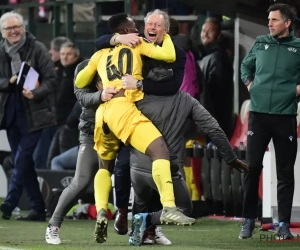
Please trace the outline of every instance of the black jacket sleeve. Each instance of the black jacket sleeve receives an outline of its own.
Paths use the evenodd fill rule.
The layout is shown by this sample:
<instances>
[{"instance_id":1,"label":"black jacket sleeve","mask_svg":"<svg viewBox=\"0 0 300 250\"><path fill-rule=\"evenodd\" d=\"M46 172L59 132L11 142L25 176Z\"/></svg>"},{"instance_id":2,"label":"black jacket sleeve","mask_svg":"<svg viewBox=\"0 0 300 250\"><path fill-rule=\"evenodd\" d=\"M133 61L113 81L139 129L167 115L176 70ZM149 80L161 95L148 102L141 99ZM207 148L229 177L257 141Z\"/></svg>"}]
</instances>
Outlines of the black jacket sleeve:
<instances>
[{"instance_id":1,"label":"black jacket sleeve","mask_svg":"<svg viewBox=\"0 0 300 250\"><path fill-rule=\"evenodd\" d=\"M104 35L98 38L95 42L95 46L97 50L100 50L106 48L111 48L115 46L110 45L110 41L113 36L114 35L109 34L108 35Z\"/></svg>"},{"instance_id":2,"label":"black jacket sleeve","mask_svg":"<svg viewBox=\"0 0 300 250\"><path fill-rule=\"evenodd\" d=\"M228 87L224 83L224 82L226 78L225 76L230 72L224 72L226 67L225 66L228 62L224 60L224 55L221 54L223 53L217 52L210 56L210 58L205 67L204 71L203 71L205 79L205 83L208 89L209 87L210 91L221 91L225 88Z\"/></svg>"},{"instance_id":3,"label":"black jacket sleeve","mask_svg":"<svg viewBox=\"0 0 300 250\"><path fill-rule=\"evenodd\" d=\"M39 87L32 90L32 95L33 93L35 99L41 99L43 98L55 90L57 77L55 69L54 64L51 59L50 55L45 45L37 41L35 41L35 45L34 49L37 62L36 61L37 67L37 72L39 73L39 77L40 85Z\"/></svg>"},{"instance_id":4,"label":"black jacket sleeve","mask_svg":"<svg viewBox=\"0 0 300 250\"><path fill-rule=\"evenodd\" d=\"M167 81L161 82L155 82L149 79L144 78L143 83L143 91L145 94L161 96L169 95L173 95L177 93L177 92L180 88L183 80L184 75L184 71L186 60L186 58L185 51L178 47L179 46L174 45L176 54L176 61L170 65L173 71L173 78Z\"/></svg>"},{"instance_id":5,"label":"black jacket sleeve","mask_svg":"<svg viewBox=\"0 0 300 250\"><path fill-rule=\"evenodd\" d=\"M96 38L95 45L96 49L99 50L106 48L112 48L116 45L111 45L110 42L111 38L115 35L111 34L107 34L102 36L97 39ZM138 35L144 37L143 33Z\"/></svg>"},{"instance_id":6,"label":"black jacket sleeve","mask_svg":"<svg viewBox=\"0 0 300 250\"><path fill-rule=\"evenodd\" d=\"M82 111L82 108L78 101L77 101L73 107L73 108L66 121L67 126L72 129L77 129L78 127L80 115Z\"/></svg>"},{"instance_id":7,"label":"black jacket sleeve","mask_svg":"<svg viewBox=\"0 0 300 250\"><path fill-rule=\"evenodd\" d=\"M190 99L193 101L192 116L193 121L210 137L218 149L222 157L227 164L231 163L237 159L237 157L232 148L225 134L215 119L196 99L192 98Z\"/></svg>"}]
</instances>

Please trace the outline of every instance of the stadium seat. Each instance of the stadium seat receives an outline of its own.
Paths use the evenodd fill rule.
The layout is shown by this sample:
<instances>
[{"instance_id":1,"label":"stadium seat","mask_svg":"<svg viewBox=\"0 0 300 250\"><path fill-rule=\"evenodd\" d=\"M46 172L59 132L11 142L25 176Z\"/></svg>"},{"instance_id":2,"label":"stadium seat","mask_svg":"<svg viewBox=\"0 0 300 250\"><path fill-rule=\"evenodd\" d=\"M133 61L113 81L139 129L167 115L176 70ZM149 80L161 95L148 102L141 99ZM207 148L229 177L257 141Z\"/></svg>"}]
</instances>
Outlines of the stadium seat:
<instances>
[{"instance_id":1,"label":"stadium seat","mask_svg":"<svg viewBox=\"0 0 300 250\"><path fill-rule=\"evenodd\" d=\"M203 193L203 187L201 177L202 164L202 160L201 158L193 157L191 159L191 163L193 175L194 181L199 194L200 194L200 197Z\"/></svg>"},{"instance_id":2,"label":"stadium seat","mask_svg":"<svg viewBox=\"0 0 300 250\"><path fill-rule=\"evenodd\" d=\"M222 194L221 175L222 170L221 167L221 158L220 158L215 157L211 159L210 166L210 179L211 185L212 199L215 201L222 201Z\"/></svg>"},{"instance_id":3,"label":"stadium seat","mask_svg":"<svg viewBox=\"0 0 300 250\"><path fill-rule=\"evenodd\" d=\"M297 126L299 126L300 122L300 102L298 103L297 116Z\"/></svg>"},{"instance_id":4,"label":"stadium seat","mask_svg":"<svg viewBox=\"0 0 300 250\"><path fill-rule=\"evenodd\" d=\"M263 198L263 172L261 172L259 183L259 184L258 194L261 201Z\"/></svg>"},{"instance_id":5,"label":"stadium seat","mask_svg":"<svg viewBox=\"0 0 300 250\"><path fill-rule=\"evenodd\" d=\"M297 118L297 137L300 138L300 102L298 103Z\"/></svg>"},{"instance_id":6,"label":"stadium seat","mask_svg":"<svg viewBox=\"0 0 300 250\"><path fill-rule=\"evenodd\" d=\"M250 100L246 100L243 104L241 108L240 116L241 122L240 130L232 145L236 151L237 154L238 152L238 147L241 141L242 142L246 145L248 128L248 120L249 114ZM233 200L237 203L242 203L243 201L243 186L244 174L242 174L236 170L234 170L234 173L230 176L231 178L231 187ZM245 161L247 160L242 159Z\"/></svg>"},{"instance_id":7,"label":"stadium seat","mask_svg":"<svg viewBox=\"0 0 300 250\"><path fill-rule=\"evenodd\" d=\"M245 133L245 128L247 131L248 126L248 114L249 112L250 100L246 100L242 105L240 113L238 116L235 130L234 131L233 135L230 141L230 143L233 148L237 148L238 147L240 142L242 141L245 142L244 139L245 136L247 136L247 132Z\"/></svg>"},{"instance_id":8,"label":"stadium seat","mask_svg":"<svg viewBox=\"0 0 300 250\"><path fill-rule=\"evenodd\" d=\"M228 215L228 212L226 208L230 206L229 204L231 204L232 207L233 205L232 189L231 180L231 173L230 169L224 160L222 160L221 165L221 180L222 192L222 196L223 202L225 206L225 215Z\"/></svg>"},{"instance_id":9,"label":"stadium seat","mask_svg":"<svg viewBox=\"0 0 300 250\"><path fill-rule=\"evenodd\" d=\"M240 114L241 116L241 123L244 124L245 122L245 118L246 116L249 111L250 105L250 100L245 100L243 104L242 105Z\"/></svg>"},{"instance_id":10,"label":"stadium seat","mask_svg":"<svg viewBox=\"0 0 300 250\"><path fill-rule=\"evenodd\" d=\"M207 150L205 147L204 152L204 156L202 159L202 167L201 176L203 191L203 195L206 201L207 200L212 200L211 183L211 176L210 178L211 173L210 169L211 159L209 158L207 158Z\"/></svg>"},{"instance_id":11,"label":"stadium seat","mask_svg":"<svg viewBox=\"0 0 300 250\"><path fill-rule=\"evenodd\" d=\"M233 148L237 147L238 143L239 143L238 140L240 136L241 131L241 127L242 125L240 115L238 115L235 129L233 134L230 140L230 143Z\"/></svg>"}]
</instances>

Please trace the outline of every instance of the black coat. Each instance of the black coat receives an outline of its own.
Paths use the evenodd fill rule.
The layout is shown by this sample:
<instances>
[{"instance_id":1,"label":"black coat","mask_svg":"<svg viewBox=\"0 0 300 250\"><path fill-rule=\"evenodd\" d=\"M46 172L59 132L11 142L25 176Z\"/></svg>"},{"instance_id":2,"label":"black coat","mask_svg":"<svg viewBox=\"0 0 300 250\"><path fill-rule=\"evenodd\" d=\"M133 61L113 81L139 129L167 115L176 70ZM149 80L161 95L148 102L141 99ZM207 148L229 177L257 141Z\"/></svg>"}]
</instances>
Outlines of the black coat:
<instances>
[{"instance_id":1,"label":"black coat","mask_svg":"<svg viewBox=\"0 0 300 250\"><path fill-rule=\"evenodd\" d=\"M227 53L225 48L223 44L223 40L214 43L207 46L200 47L202 58L199 65L202 72L203 77L201 82L200 93L200 102L212 115L217 120L227 136L230 136L232 132L233 97L234 90L233 89L233 64Z\"/></svg>"},{"instance_id":2,"label":"black coat","mask_svg":"<svg viewBox=\"0 0 300 250\"><path fill-rule=\"evenodd\" d=\"M82 63L82 59L78 59L77 61L72 64L65 67L61 68L61 72L58 72L58 74L61 74L56 91L56 107L57 119L57 123L59 126L65 124L68 117L68 116L72 110L77 100L73 90L74 90L73 84L74 78L74 73L77 66L81 61Z\"/></svg>"},{"instance_id":3,"label":"black coat","mask_svg":"<svg viewBox=\"0 0 300 250\"><path fill-rule=\"evenodd\" d=\"M54 95L54 90L56 83L56 75L55 68L47 49L43 44L37 41L34 36L29 33L26 33L26 40L25 44L20 51L21 60L25 61L39 73L39 78L40 86L32 91L35 99L28 99L23 97L24 106L28 125L28 130L33 131L56 124L56 117ZM2 41L0 45L0 59L1 57L0 66L0 124L1 124L4 116L5 109L5 105L11 92L15 89L15 84L10 84L9 81L12 76L11 67L11 59L5 51L4 46ZM6 129L2 126L1 128Z\"/></svg>"}]
</instances>

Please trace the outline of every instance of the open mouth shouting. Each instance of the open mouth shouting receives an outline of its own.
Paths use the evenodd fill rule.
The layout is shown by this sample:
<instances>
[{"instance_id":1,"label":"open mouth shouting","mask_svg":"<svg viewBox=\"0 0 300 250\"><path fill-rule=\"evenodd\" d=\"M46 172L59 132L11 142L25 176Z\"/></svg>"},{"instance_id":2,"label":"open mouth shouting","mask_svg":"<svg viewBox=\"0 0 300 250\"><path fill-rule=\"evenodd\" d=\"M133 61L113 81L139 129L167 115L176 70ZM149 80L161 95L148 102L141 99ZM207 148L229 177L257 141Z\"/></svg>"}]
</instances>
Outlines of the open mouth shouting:
<instances>
[{"instance_id":1,"label":"open mouth shouting","mask_svg":"<svg viewBox=\"0 0 300 250\"><path fill-rule=\"evenodd\" d=\"M149 31L148 34L148 39L153 42L155 42L157 39L157 33L153 31Z\"/></svg>"}]
</instances>

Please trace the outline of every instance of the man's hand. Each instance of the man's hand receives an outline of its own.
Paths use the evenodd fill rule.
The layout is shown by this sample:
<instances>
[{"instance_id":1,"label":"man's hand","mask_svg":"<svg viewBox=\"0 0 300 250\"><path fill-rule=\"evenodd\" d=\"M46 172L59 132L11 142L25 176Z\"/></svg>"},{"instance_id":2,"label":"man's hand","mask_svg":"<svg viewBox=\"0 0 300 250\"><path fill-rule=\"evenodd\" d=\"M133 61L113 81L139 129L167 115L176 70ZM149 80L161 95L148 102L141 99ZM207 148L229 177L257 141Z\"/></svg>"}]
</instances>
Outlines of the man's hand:
<instances>
[{"instance_id":1,"label":"man's hand","mask_svg":"<svg viewBox=\"0 0 300 250\"><path fill-rule=\"evenodd\" d=\"M242 160L237 159L237 160L233 162L230 164L229 165L229 166L231 170L232 175L233 173L233 169L235 169L242 173L244 173L248 171L249 169L248 165L241 161Z\"/></svg>"},{"instance_id":2,"label":"man's hand","mask_svg":"<svg viewBox=\"0 0 300 250\"><path fill-rule=\"evenodd\" d=\"M248 84L247 87L247 88L250 93L250 88L252 84L252 82Z\"/></svg>"},{"instance_id":3,"label":"man's hand","mask_svg":"<svg viewBox=\"0 0 300 250\"><path fill-rule=\"evenodd\" d=\"M24 89L22 92L25 97L29 99L33 99L34 97L34 96L31 91L27 90L29 89Z\"/></svg>"},{"instance_id":4,"label":"man's hand","mask_svg":"<svg viewBox=\"0 0 300 250\"><path fill-rule=\"evenodd\" d=\"M119 90L114 87L110 87L103 89L103 90L101 94L101 100L104 102L108 101L112 99L113 95L119 92Z\"/></svg>"},{"instance_id":5,"label":"man's hand","mask_svg":"<svg viewBox=\"0 0 300 250\"><path fill-rule=\"evenodd\" d=\"M16 81L18 77L19 76L15 75L13 76L12 76L9 82L11 83L9 84L14 84Z\"/></svg>"},{"instance_id":6,"label":"man's hand","mask_svg":"<svg viewBox=\"0 0 300 250\"><path fill-rule=\"evenodd\" d=\"M122 78L122 83L123 89L128 89L132 90L137 89L137 86L136 85L138 80L132 77L131 75L125 74Z\"/></svg>"},{"instance_id":7,"label":"man's hand","mask_svg":"<svg viewBox=\"0 0 300 250\"><path fill-rule=\"evenodd\" d=\"M300 94L300 85L297 85L296 90L296 96L299 96Z\"/></svg>"},{"instance_id":8,"label":"man's hand","mask_svg":"<svg viewBox=\"0 0 300 250\"><path fill-rule=\"evenodd\" d=\"M115 41L117 43L118 43L129 46L133 48L139 44L140 44L140 38L138 33L130 33L132 34L118 35L116 36Z\"/></svg>"}]
</instances>

